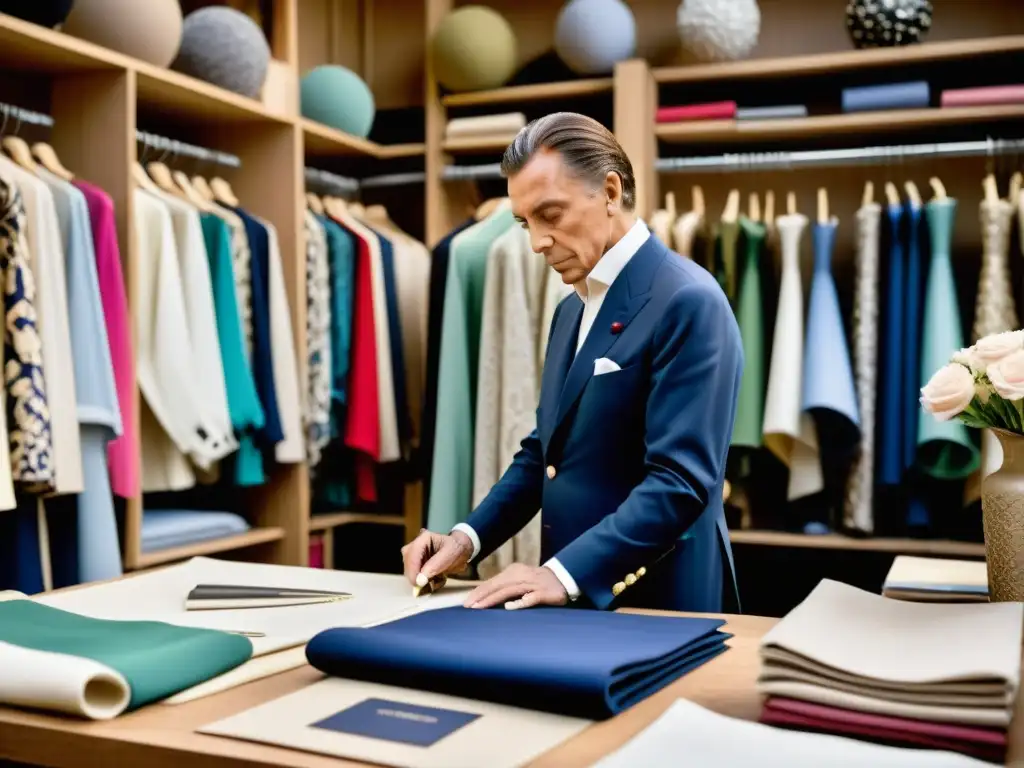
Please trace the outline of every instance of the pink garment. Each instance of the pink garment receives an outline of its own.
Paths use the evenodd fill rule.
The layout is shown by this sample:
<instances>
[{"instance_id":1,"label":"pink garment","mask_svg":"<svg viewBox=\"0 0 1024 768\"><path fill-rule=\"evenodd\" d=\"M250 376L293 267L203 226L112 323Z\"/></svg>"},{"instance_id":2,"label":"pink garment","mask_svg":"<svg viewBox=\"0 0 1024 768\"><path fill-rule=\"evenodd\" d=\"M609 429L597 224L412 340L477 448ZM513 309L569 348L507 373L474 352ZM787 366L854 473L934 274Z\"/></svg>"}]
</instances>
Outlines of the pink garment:
<instances>
[{"instance_id":1,"label":"pink garment","mask_svg":"<svg viewBox=\"0 0 1024 768\"><path fill-rule=\"evenodd\" d=\"M719 120L736 118L738 104L734 101L721 101L717 102L704 103L681 106L668 106L658 108L656 114L656 123L669 123L706 120Z\"/></svg>"},{"instance_id":2,"label":"pink garment","mask_svg":"<svg viewBox=\"0 0 1024 768\"><path fill-rule=\"evenodd\" d=\"M993 86L944 90L941 95L941 108L980 106L1019 104L1024 102L1024 85L1002 85Z\"/></svg>"},{"instance_id":3,"label":"pink garment","mask_svg":"<svg viewBox=\"0 0 1024 768\"><path fill-rule=\"evenodd\" d=\"M85 196L89 209L95 249L97 273L115 379L122 424L122 435L108 444L108 459L112 492L122 498L136 497L141 493L140 462L141 450L138 427L133 406L136 383L130 319L116 228L114 205L109 195L99 187L76 179L75 184Z\"/></svg>"}]
</instances>

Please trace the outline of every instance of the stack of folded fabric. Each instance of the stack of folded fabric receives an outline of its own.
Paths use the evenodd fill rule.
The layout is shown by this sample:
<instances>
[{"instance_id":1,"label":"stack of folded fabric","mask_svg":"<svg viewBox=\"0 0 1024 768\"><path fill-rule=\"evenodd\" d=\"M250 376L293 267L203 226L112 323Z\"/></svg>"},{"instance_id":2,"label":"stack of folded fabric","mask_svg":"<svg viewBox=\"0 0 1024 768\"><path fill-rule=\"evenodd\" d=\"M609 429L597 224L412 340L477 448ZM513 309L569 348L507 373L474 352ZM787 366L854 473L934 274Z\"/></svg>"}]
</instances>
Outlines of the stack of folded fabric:
<instances>
[{"instance_id":1,"label":"stack of folded fabric","mask_svg":"<svg viewBox=\"0 0 1024 768\"><path fill-rule=\"evenodd\" d=\"M526 116L519 112L449 119L446 125L445 140L494 139L511 140L526 123Z\"/></svg>"},{"instance_id":2,"label":"stack of folded fabric","mask_svg":"<svg viewBox=\"0 0 1024 768\"><path fill-rule=\"evenodd\" d=\"M883 584L882 595L890 598L920 602L988 602L988 592L987 568L985 561L974 561L933 558L924 558L901 555L895 558Z\"/></svg>"},{"instance_id":3,"label":"stack of folded fabric","mask_svg":"<svg viewBox=\"0 0 1024 768\"><path fill-rule=\"evenodd\" d=\"M714 619L627 614L560 608L536 608L523 611L485 610L454 607L425 612L375 627L330 629L315 636L307 646L307 659L313 667L334 676L485 701L593 720L605 719L641 701L726 650L725 641L732 636L718 630L725 622Z\"/></svg>"},{"instance_id":4,"label":"stack of folded fabric","mask_svg":"<svg viewBox=\"0 0 1024 768\"><path fill-rule=\"evenodd\" d=\"M762 666L757 688L768 696L761 715L762 723L858 737L879 742L960 752L999 762L1005 754L1008 726L1019 686L1024 605L1017 603L966 604L912 603L890 599L825 579L812 593L763 638L760 650Z\"/></svg>"},{"instance_id":5,"label":"stack of folded fabric","mask_svg":"<svg viewBox=\"0 0 1024 768\"><path fill-rule=\"evenodd\" d=\"M659 107L656 112L656 122L660 124L684 122L716 120L768 120L806 117L808 113L807 107L800 104L741 107L734 101L719 101L678 106L667 106Z\"/></svg>"}]
</instances>

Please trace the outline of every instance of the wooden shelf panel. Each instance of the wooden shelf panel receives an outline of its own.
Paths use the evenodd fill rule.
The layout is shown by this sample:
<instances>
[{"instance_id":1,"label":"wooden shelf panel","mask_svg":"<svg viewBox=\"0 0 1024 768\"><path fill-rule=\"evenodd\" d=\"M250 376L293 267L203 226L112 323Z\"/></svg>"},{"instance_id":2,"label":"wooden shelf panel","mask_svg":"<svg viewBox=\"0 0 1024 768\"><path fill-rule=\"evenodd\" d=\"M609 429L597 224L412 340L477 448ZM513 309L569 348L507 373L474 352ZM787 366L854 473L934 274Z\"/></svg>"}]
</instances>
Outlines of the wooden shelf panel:
<instances>
[{"instance_id":1,"label":"wooden shelf panel","mask_svg":"<svg viewBox=\"0 0 1024 768\"><path fill-rule=\"evenodd\" d=\"M403 143L405 144L383 145L377 145L378 149L378 157L382 159L386 159L412 157L421 157L425 155L426 148L424 143Z\"/></svg>"},{"instance_id":2,"label":"wooden shelf panel","mask_svg":"<svg viewBox=\"0 0 1024 768\"><path fill-rule=\"evenodd\" d=\"M909 46L863 50L851 50L777 58L751 59L733 62L652 69L657 84L704 82L739 79L764 79L789 75L813 75L889 66L899 67L936 61L946 61L980 56L1024 51L1024 35L1009 35L995 37L927 43Z\"/></svg>"},{"instance_id":3,"label":"wooden shelf panel","mask_svg":"<svg viewBox=\"0 0 1024 768\"><path fill-rule=\"evenodd\" d=\"M0 68L37 73L62 74L91 71L125 69L131 60L127 57L94 44L0 13Z\"/></svg>"},{"instance_id":4,"label":"wooden shelf panel","mask_svg":"<svg viewBox=\"0 0 1024 768\"><path fill-rule=\"evenodd\" d=\"M141 554L137 568L148 568L158 565L182 560L197 556L208 555L232 551L277 541L285 538L286 532L282 527L266 527L254 529L239 535L221 538L178 547Z\"/></svg>"},{"instance_id":5,"label":"wooden shelf panel","mask_svg":"<svg viewBox=\"0 0 1024 768\"><path fill-rule=\"evenodd\" d=\"M1021 119L1024 115L1024 105L999 105L995 106L897 110L816 116L805 118L743 121L733 120L713 120L658 124L655 129L656 137L662 141L676 144L814 138L830 136L917 130L951 125Z\"/></svg>"},{"instance_id":6,"label":"wooden shelf panel","mask_svg":"<svg viewBox=\"0 0 1024 768\"><path fill-rule=\"evenodd\" d=\"M384 145L345 133L308 119L301 119L303 131L306 157L345 157L362 156L383 159L423 156L425 152L425 143L412 143L389 145Z\"/></svg>"},{"instance_id":7,"label":"wooden shelf panel","mask_svg":"<svg viewBox=\"0 0 1024 768\"><path fill-rule=\"evenodd\" d=\"M311 532L329 530L345 525L359 523L401 526L405 526L405 519L403 515L385 515L369 513L343 512L311 515L309 527Z\"/></svg>"},{"instance_id":8,"label":"wooden shelf panel","mask_svg":"<svg viewBox=\"0 0 1024 768\"><path fill-rule=\"evenodd\" d=\"M507 104L511 105L604 94L611 94L613 89L613 78L595 78L571 81L506 87L483 91L449 94L442 97L442 104L448 108L499 104Z\"/></svg>"},{"instance_id":9,"label":"wooden shelf panel","mask_svg":"<svg viewBox=\"0 0 1024 768\"><path fill-rule=\"evenodd\" d=\"M940 540L899 538L855 538L839 534L813 535L778 531L758 530L730 530L731 543L739 544L793 548L826 549L917 555L940 555L965 557L984 557L984 545L980 543Z\"/></svg>"},{"instance_id":10,"label":"wooden shelf panel","mask_svg":"<svg viewBox=\"0 0 1024 768\"><path fill-rule=\"evenodd\" d=\"M470 137L445 140L442 146L444 151L454 154L474 154L501 153L514 140L515 134L480 137Z\"/></svg>"},{"instance_id":11,"label":"wooden shelf panel","mask_svg":"<svg viewBox=\"0 0 1024 768\"><path fill-rule=\"evenodd\" d=\"M260 102L186 75L134 60L132 67L137 73L138 107L159 114L204 124L230 122L256 122L286 125L292 122L289 118L269 112Z\"/></svg>"}]
</instances>

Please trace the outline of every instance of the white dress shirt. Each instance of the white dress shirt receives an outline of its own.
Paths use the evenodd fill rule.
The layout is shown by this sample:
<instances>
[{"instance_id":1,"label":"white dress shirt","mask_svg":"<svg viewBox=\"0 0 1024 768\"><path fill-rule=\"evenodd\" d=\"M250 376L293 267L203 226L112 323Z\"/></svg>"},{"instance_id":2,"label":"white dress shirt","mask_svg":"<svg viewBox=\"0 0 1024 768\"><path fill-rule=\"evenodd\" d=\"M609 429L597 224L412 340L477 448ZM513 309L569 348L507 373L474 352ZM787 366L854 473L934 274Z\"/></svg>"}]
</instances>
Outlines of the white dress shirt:
<instances>
[{"instance_id":1,"label":"white dress shirt","mask_svg":"<svg viewBox=\"0 0 1024 768\"><path fill-rule=\"evenodd\" d=\"M651 232L639 217L636 222L624 236L602 256L586 278L576 283L574 287L584 305L576 346L576 355L580 351L591 329L610 287L634 255L646 242ZM556 558L551 558L543 565L553 572L565 588L571 600L576 600L580 595L580 589L571 575ZM452 530L461 531L469 537L473 545L473 559L480 553L481 542L475 530L466 523L457 523Z\"/></svg>"}]
</instances>

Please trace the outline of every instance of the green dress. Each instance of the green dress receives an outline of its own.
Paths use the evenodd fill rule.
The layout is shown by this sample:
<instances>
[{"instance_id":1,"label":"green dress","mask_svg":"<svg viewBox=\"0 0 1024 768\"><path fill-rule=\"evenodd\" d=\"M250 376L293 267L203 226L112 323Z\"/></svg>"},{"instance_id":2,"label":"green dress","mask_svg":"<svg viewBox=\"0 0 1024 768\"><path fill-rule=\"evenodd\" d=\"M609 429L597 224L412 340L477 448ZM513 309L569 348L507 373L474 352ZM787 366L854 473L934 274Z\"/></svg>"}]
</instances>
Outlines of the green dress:
<instances>
[{"instance_id":1,"label":"green dress","mask_svg":"<svg viewBox=\"0 0 1024 768\"><path fill-rule=\"evenodd\" d=\"M951 258L951 243L957 203L953 198L931 200L926 209L932 252L926 287L922 336L920 384L924 386L935 372L947 364L954 353L964 346L964 338L955 279ZM980 454L967 429L959 420L939 421L922 408L919 412L919 423L917 441L917 459L920 470L936 479L964 479L977 469L980 463Z\"/></svg>"},{"instance_id":2,"label":"green dress","mask_svg":"<svg viewBox=\"0 0 1024 768\"><path fill-rule=\"evenodd\" d=\"M762 224L741 216L738 226L743 234L743 265L735 308L743 348L744 362L731 445L754 449L762 445L765 386L765 355L764 332L765 321L762 294L762 254L766 238L766 227Z\"/></svg>"}]
</instances>

